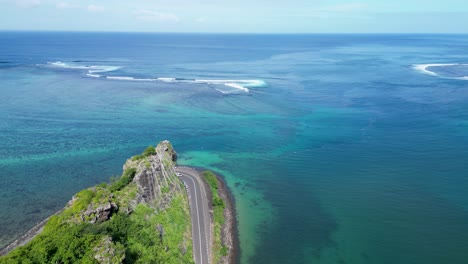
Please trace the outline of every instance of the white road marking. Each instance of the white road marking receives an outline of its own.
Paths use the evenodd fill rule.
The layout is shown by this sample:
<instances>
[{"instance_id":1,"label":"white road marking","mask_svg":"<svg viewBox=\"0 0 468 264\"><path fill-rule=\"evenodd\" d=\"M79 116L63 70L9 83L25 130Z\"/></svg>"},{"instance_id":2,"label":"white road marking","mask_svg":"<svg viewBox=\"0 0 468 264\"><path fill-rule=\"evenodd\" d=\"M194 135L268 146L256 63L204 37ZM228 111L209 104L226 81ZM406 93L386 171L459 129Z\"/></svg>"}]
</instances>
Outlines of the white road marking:
<instances>
[{"instance_id":1,"label":"white road marking","mask_svg":"<svg viewBox=\"0 0 468 264\"><path fill-rule=\"evenodd\" d=\"M186 177L190 179L193 182L194 186L193 184L195 195L195 204L197 213L197 217L198 229L199 235L200 253L200 263L204 263L203 262L202 254L203 256L202 249L201 232L200 222L199 213L197 198L197 193L195 185L196 185L194 180L189 176L186 175Z\"/></svg>"}]
</instances>

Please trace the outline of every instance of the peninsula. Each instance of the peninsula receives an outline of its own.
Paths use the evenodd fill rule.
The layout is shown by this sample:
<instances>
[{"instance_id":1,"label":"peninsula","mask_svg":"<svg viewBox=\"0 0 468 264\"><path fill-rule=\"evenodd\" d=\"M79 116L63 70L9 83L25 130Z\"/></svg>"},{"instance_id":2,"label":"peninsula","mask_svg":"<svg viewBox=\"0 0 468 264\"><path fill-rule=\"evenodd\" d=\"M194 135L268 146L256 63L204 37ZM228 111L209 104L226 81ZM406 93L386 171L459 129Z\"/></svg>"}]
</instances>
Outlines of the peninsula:
<instances>
[{"instance_id":1,"label":"peninsula","mask_svg":"<svg viewBox=\"0 0 468 264\"><path fill-rule=\"evenodd\" d=\"M113 178L110 183L105 183L83 190L75 195L63 209L39 224L10 245L0 250L0 263L191 263L201 264L210 263L232 263L236 261L235 253L237 249L235 226L235 216L232 198L220 178L208 170L203 172L187 167L176 167L177 155L169 141L162 141L155 147L150 146L141 154L128 159L124 165L122 176Z\"/></svg>"}]
</instances>

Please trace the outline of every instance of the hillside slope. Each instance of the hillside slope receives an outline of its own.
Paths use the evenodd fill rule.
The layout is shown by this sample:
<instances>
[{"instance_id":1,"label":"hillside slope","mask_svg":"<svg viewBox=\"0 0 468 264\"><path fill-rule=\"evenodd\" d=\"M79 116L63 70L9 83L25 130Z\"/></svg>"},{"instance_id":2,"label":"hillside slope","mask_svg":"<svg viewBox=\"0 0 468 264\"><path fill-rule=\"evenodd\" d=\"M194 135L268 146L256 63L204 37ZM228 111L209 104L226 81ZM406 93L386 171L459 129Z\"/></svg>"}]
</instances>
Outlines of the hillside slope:
<instances>
[{"instance_id":1,"label":"hillside slope","mask_svg":"<svg viewBox=\"0 0 468 264\"><path fill-rule=\"evenodd\" d=\"M125 162L123 175L109 184L102 184L82 191L75 195L62 211L51 217L44 226L41 232L28 243L13 250L0 259L0 263L193 263L190 218L187 196L182 184L176 176L174 168L177 155L169 141L163 141L155 148L150 146L140 155L135 156Z\"/></svg>"}]
</instances>

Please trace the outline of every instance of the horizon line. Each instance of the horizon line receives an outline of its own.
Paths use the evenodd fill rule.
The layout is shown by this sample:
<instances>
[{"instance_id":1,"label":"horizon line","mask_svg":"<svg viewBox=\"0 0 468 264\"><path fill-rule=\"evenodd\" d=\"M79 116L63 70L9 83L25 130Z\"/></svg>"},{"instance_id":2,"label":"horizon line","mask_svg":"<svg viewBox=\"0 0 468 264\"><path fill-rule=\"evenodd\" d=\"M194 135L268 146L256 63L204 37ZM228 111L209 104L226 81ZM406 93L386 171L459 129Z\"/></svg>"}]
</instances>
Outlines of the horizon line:
<instances>
[{"instance_id":1,"label":"horizon line","mask_svg":"<svg viewBox=\"0 0 468 264\"><path fill-rule=\"evenodd\" d=\"M40 33L112 33L135 34L191 34L222 35L220 34L227 35L468 35L468 32L465 33L461 32L205 32L201 31L197 32L183 32L147 31L123 31L89 30L53 30L21 29L0 29L0 32L7 32Z\"/></svg>"}]
</instances>

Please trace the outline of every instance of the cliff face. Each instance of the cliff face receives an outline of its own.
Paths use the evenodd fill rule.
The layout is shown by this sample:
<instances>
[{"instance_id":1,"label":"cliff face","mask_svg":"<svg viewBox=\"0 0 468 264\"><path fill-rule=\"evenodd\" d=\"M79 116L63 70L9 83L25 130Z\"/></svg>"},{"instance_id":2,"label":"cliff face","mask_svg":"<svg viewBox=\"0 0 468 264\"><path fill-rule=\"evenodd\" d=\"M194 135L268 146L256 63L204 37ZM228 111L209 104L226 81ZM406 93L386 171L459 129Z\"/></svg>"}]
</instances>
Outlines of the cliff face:
<instances>
[{"instance_id":1,"label":"cliff face","mask_svg":"<svg viewBox=\"0 0 468 264\"><path fill-rule=\"evenodd\" d=\"M109 184L102 184L82 191L75 195L63 210L49 219L45 225L42 232L29 243L10 252L6 257L0 258L0 263L74 263L78 262L95 263L161 263L165 262L182 263L192 263L190 219L187 197L182 185L175 172L176 153L169 141L163 141L155 148L150 146L140 155L135 156L125 162L123 175ZM23 245L28 239L23 239L9 248Z\"/></svg>"},{"instance_id":2,"label":"cliff face","mask_svg":"<svg viewBox=\"0 0 468 264\"><path fill-rule=\"evenodd\" d=\"M155 153L147 157L140 158L140 157L129 159L123 167L124 171L130 168L137 168L136 174L133 181L138 186L138 192L134 203L144 203L161 209L165 209L169 205L171 200L178 194L183 191L180 184L180 180L176 178L175 165L177 155L172 146L168 141L162 141L155 149Z\"/></svg>"}]
</instances>

